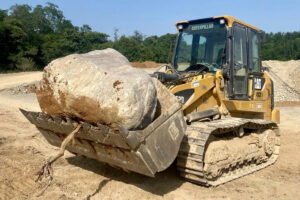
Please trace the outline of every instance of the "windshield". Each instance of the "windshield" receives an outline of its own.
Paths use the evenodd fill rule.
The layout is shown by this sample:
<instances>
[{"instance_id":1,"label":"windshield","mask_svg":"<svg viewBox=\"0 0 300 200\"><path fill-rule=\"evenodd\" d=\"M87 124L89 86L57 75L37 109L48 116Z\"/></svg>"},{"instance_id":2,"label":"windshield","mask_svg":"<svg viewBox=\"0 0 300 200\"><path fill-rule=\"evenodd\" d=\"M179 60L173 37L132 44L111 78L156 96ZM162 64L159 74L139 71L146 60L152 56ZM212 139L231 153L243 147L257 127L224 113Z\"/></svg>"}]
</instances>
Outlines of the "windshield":
<instances>
[{"instance_id":1,"label":"windshield","mask_svg":"<svg viewBox=\"0 0 300 200\"><path fill-rule=\"evenodd\" d=\"M225 50L226 38L227 30L225 26L224 19L217 19L210 22L195 24L190 24L182 29L179 35L174 62L174 68L179 72L196 71L201 69L206 66L210 72L215 72L221 68L225 60Z\"/></svg>"}]
</instances>

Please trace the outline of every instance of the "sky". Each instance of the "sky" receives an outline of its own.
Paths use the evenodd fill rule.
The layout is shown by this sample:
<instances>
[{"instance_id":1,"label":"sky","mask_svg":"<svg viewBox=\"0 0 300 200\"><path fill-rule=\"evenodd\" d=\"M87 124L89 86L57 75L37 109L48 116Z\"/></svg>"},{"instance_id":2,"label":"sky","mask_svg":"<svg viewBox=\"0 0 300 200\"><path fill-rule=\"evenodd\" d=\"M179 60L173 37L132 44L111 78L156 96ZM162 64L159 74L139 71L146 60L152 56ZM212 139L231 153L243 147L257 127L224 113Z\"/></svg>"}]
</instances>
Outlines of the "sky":
<instances>
[{"instance_id":1,"label":"sky","mask_svg":"<svg viewBox=\"0 0 300 200\"><path fill-rule=\"evenodd\" d=\"M146 36L155 35L162 35L168 33L176 33L176 29L174 25L176 21L188 20L204 18L222 15L230 15L268 32L279 32L300 31L300 0L180 0L92 0L0 0L0 9L8 9L15 4L27 4L33 7L39 4L44 6L47 2L51 2L59 6L59 9L63 11L65 17L72 21L73 25L80 26L87 24L95 31L106 33L112 36L115 28L119 29L119 35L132 35L136 29Z\"/></svg>"}]
</instances>

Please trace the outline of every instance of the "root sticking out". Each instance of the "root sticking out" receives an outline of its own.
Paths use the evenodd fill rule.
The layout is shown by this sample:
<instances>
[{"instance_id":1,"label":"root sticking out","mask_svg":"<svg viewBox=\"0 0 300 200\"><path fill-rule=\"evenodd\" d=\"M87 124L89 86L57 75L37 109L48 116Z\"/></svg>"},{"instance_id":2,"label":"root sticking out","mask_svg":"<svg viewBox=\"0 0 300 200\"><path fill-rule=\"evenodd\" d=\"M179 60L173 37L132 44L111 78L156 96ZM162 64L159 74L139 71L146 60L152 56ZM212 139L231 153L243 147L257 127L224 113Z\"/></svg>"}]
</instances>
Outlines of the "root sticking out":
<instances>
[{"instance_id":1,"label":"root sticking out","mask_svg":"<svg viewBox=\"0 0 300 200\"><path fill-rule=\"evenodd\" d=\"M44 177L45 178L49 178L48 184L41 190L37 196L38 197L42 195L45 191L51 184L53 180L53 170L51 165L57 160L64 155L65 150L70 141L74 139L75 134L79 131L82 125L80 124L78 124L75 130L70 133L63 141L60 147L60 149L58 154L52 158L50 157L46 163L44 164L42 168L38 174L38 176L35 182L42 181Z\"/></svg>"}]
</instances>

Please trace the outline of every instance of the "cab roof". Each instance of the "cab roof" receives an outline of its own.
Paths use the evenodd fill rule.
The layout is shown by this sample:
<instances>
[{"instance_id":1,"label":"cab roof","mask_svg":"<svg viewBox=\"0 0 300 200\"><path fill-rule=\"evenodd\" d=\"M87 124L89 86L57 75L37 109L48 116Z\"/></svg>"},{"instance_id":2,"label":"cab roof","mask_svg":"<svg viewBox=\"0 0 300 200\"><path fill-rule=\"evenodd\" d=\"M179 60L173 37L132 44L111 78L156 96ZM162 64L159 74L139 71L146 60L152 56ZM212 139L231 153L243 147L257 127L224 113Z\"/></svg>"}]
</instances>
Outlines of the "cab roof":
<instances>
[{"instance_id":1,"label":"cab roof","mask_svg":"<svg viewBox=\"0 0 300 200\"><path fill-rule=\"evenodd\" d=\"M232 27L233 23L236 22L248 27L249 27L259 32L260 30L260 29L256 27L242 21L230 16L226 15L223 15L219 16L215 16L215 17L199 19L186 21L180 21L175 23L176 27L178 24L191 23L200 22L202 21L215 19L224 18L226 20L229 27Z\"/></svg>"}]
</instances>

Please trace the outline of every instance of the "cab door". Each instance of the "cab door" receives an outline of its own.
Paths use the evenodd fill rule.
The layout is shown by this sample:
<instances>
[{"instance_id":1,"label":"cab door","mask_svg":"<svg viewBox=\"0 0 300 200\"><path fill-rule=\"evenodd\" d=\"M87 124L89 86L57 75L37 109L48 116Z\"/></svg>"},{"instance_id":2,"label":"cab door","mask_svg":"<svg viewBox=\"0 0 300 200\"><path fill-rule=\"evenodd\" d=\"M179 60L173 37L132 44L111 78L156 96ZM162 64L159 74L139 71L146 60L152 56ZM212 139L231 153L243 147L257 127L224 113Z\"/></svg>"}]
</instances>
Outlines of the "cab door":
<instances>
[{"instance_id":1,"label":"cab door","mask_svg":"<svg viewBox=\"0 0 300 200\"><path fill-rule=\"evenodd\" d=\"M230 74L231 74L230 79L231 86L229 89L230 99L235 100L262 100L264 99L262 91L264 87L265 80L261 71L260 44L260 37L258 32L248 27L243 26L237 23L233 27L232 53L232 60Z\"/></svg>"},{"instance_id":2,"label":"cab door","mask_svg":"<svg viewBox=\"0 0 300 200\"><path fill-rule=\"evenodd\" d=\"M267 96L263 95L264 91L263 91L265 83L265 77L264 79L263 74L261 71L260 42L260 38L258 32L252 29L248 28L247 34L248 42L248 65L250 73L249 74L249 98L252 100L265 100Z\"/></svg>"},{"instance_id":3,"label":"cab door","mask_svg":"<svg viewBox=\"0 0 300 200\"><path fill-rule=\"evenodd\" d=\"M243 26L236 23L233 28L233 36L232 63L231 72L232 98L230 99L241 100L248 100L248 83L249 75L247 51L247 28Z\"/></svg>"}]
</instances>

